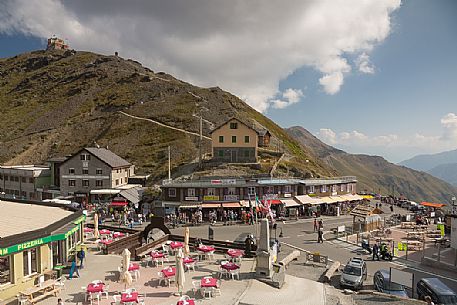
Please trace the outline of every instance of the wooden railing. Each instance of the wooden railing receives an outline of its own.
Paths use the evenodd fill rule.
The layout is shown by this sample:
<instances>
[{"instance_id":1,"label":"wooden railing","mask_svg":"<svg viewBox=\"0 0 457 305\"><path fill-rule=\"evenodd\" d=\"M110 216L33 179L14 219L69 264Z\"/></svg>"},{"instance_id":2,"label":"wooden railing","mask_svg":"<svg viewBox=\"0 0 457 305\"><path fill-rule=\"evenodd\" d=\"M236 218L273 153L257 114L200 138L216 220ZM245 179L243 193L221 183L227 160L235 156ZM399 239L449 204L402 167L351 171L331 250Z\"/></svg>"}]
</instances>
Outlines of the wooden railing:
<instances>
[{"instance_id":1,"label":"wooden railing","mask_svg":"<svg viewBox=\"0 0 457 305\"><path fill-rule=\"evenodd\" d=\"M98 228L99 230L103 229L107 229L111 231L133 234L138 232L142 230L136 229L132 229L124 227L120 227L111 225L99 225ZM90 228L94 228L94 224L92 223L85 223L85 226Z\"/></svg>"},{"instance_id":2,"label":"wooden railing","mask_svg":"<svg viewBox=\"0 0 457 305\"><path fill-rule=\"evenodd\" d=\"M133 234L131 234L128 236L112 242L112 243L107 245L105 249L105 253L110 254L121 254L124 249L129 249L133 256L137 247L141 246L141 232L137 232Z\"/></svg>"},{"instance_id":3,"label":"wooden railing","mask_svg":"<svg viewBox=\"0 0 457 305\"><path fill-rule=\"evenodd\" d=\"M224 252L228 250L229 249L240 249L244 250L245 248L245 244L243 243L234 242L222 241L215 240L203 239L200 238L200 240L203 244L207 245L211 245L215 247L216 251L220 251ZM178 241L184 242L184 237L179 235L170 235L168 239ZM189 243L191 246L196 244L195 243L197 239L198 238L191 238L193 237L189 238ZM252 245L251 249L254 253L256 250L256 245Z\"/></svg>"},{"instance_id":4,"label":"wooden railing","mask_svg":"<svg viewBox=\"0 0 457 305\"><path fill-rule=\"evenodd\" d=\"M139 258L139 257L143 256L147 253L158 247L169 239L169 235L165 235L165 236L146 244L136 248L135 251L135 257Z\"/></svg>"}]
</instances>

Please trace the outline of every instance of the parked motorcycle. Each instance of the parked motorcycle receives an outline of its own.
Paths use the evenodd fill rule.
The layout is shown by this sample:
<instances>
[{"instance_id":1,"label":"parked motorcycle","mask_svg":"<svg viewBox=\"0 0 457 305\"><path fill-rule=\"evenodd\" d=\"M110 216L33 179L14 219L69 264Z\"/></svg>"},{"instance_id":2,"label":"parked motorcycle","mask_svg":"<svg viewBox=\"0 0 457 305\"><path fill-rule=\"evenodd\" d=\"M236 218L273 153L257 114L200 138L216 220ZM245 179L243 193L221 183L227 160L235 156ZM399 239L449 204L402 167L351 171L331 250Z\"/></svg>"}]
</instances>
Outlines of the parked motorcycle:
<instances>
[{"instance_id":1,"label":"parked motorcycle","mask_svg":"<svg viewBox=\"0 0 457 305\"><path fill-rule=\"evenodd\" d=\"M372 250L369 244L369 241L367 240L362 240L362 249L367 250L369 254L372 254Z\"/></svg>"}]
</instances>

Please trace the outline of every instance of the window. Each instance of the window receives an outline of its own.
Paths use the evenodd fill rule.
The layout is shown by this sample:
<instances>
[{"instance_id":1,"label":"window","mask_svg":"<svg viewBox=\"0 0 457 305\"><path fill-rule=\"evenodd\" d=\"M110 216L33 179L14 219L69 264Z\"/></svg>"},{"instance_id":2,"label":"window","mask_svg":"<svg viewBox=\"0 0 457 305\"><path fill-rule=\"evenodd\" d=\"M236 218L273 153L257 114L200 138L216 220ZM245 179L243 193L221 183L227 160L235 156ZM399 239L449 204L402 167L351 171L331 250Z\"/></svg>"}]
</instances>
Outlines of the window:
<instances>
[{"instance_id":1,"label":"window","mask_svg":"<svg viewBox=\"0 0 457 305\"><path fill-rule=\"evenodd\" d=\"M219 150L218 152L218 156L220 157L224 157L224 151L223 150Z\"/></svg>"},{"instance_id":2,"label":"window","mask_svg":"<svg viewBox=\"0 0 457 305\"><path fill-rule=\"evenodd\" d=\"M210 196L215 196L216 194L216 189L214 188L208 188L207 191L207 195Z\"/></svg>"},{"instance_id":3,"label":"window","mask_svg":"<svg viewBox=\"0 0 457 305\"><path fill-rule=\"evenodd\" d=\"M322 185L321 188L321 193L323 193L327 192L327 186L326 185Z\"/></svg>"},{"instance_id":4,"label":"window","mask_svg":"<svg viewBox=\"0 0 457 305\"><path fill-rule=\"evenodd\" d=\"M245 150L244 152L244 156L247 157L251 156L250 155L250 151L249 150Z\"/></svg>"},{"instance_id":5,"label":"window","mask_svg":"<svg viewBox=\"0 0 457 305\"><path fill-rule=\"evenodd\" d=\"M346 185L345 184L341 184L341 192L344 192L346 188Z\"/></svg>"},{"instance_id":6,"label":"window","mask_svg":"<svg viewBox=\"0 0 457 305\"><path fill-rule=\"evenodd\" d=\"M231 122L230 125L230 129L238 129L238 123L236 122Z\"/></svg>"},{"instance_id":7,"label":"window","mask_svg":"<svg viewBox=\"0 0 457 305\"><path fill-rule=\"evenodd\" d=\"M289 185L285 185L284 188L284 193L291 193L291 186Z\"/></svg>"},{"instance_id":8,"label":"window","mask_svg":"<svg viewBox=\"0 0 457 305\"><path fill-rule=\"evenodd\" d=\"M10 176L5 175L4 178L5 181L8 181L8 177Z\"/></svg>"},{"instance_id":9,"label":"window","mask_svg":"<svg viewBox=\"0 0 457 305\"><path fill-rule=\"evenodd\" d=\"M89 180L87 179L83 179L82 182L82 186L85 187L89 187Z\"/></svg>"},{"instance_id":10,"label":"window","mask_svg":"<svg viewBox=\"0 0 457 305\"><path fill-rule=\"evenodd\" d=\"M3 180L3 176L4 175L0 174L0 180Z\"/></svg>"},{"instance_id":11,"label":"window","mask_svg":"<svg viewBox=\"0 0 457 305\"><path fill-rule=\"evenodd\" d=\"M29 183L33 184L34 182L34 178L32 177L30 178L29 179Z\"/></svg>"},{"instance_id":12,"label":"window","mask_svg":"<svg viewBox=\"0 0 457 305\"><path fill-rule=\"evenodd\" d=\"M250 143L250 137L249 136L245 136L244 139L245 143Z\"/></svg>"},{"instance_id":13,"label":"window","mask_svg":"<svg viewBox=\"0 0 457 305\"><path fill-rule=\"evenodd\" d=\"M1 285L12 282L11 281L11 269L10 264L11 256L3 256L5 257L0 257L0 285Z\"/></svg>"},{"instance_id":14,"label":"window","mask_svg":"<svg viewBox=\"0 0 457 305\"><path fill-rule=\"evenodd\" d=\"M88 175L89 174L89 170L87 169L83 169L82 172L83 175Z\"/></svg>"},{"instance_id":15,"label":"window","mask_svg":"<svg viewBox=\"0 0 457 305\"><path fill-rule=\"evenodd\" d=\"M69 174L75 174L75 169L73 168L69 168Z\"/></svg>"},{"instance_id":16,"label":"window","mask_svg":"<svg viewBox=\"0 0 457 305\"><path fill-rule=\"evenodd\" d=\"M96 175L102 175L102 169L101 168L97 168L96 171Z\"/></svg>"},{"instance_id":17,"label":"window","mask_svg":"<svg viewBox=\"0 0 457 305\"><path fill-rule=\"evenodd\" d=\"M274 187L272 186L267 186L269 187L265 187L265 193L268 194L274 194Z\"/></svg>"},{"instance_id":18,"label":"window","mask_svg":"<svg viewBox=\"0 0 457 305\"><path fill-rule=\"evenodd\" d=\"M219 143L223 143L224 141L224 136L219 136Z\"/></svg>"},{"instance_id":19,"label":"window","mask_svg":"<svg viewBox=\"0 0 457 305\"><path fill-rule=\"evenodd\" d=\"M168 196L171 197L176 197L176 189L174 188L169 188L168 191Z\"/></svg>"},{"instance_id":20,"label":"window","mask_svg":"<svg viewBox=\"0 0 457 305\"><path fill-rule=\"evenodd\" d=\"M103 180L96 180L96 187L102 187L103 185Z\"/></svg>"},{"instance_id":21,"label":"window","mask_svg":"<svg viewBox=\"0 0 457 305\"><path fill-rule=\"evenodd\" d=\"M15 182L19 182L19 177L18 176L14 176L14 180Z\"/></svg>"},{"instance_id":22,"label":"window","mask_svg":"<svg viewBox=\"0 0 457 305\"><path fill-rule=\"evenodd\" d=\"M309 193L314 193L315 191L315 187L314 186L310 186L309 189Z\"/></svg>"},{"instance_id":23,"label":"window","mask_svg":"<svg viewBox=\"0 0 457 305\"><path fill-rule=\"evenodd\" d=\"M195 189L193 188L189 188L187 191L187 193L189 197L194 197L195 195Z\"/></svg>"},{"instance_id":24,"label":"window","mask_svg":"<svg viewBox=\"0 0 457 305\"><path fill-rule=\"evenodd\" d=\"M255 195L256 194L255 187L248 187L248 195Z\"/></svg>"},{"instance_id":25,"label":"window","mask_svg":"<svg viewBox=\"0 0 457 305\"><path fill-rule=\"evenodd\" d=\"M236 195L236 188L232 187L228 188L227 189L227 194L230 195Z\"/></svg>"},{"instance_id":26,"label":"window","mask_svg":"<svg viewBox=\"0 0 457 305\"><path fill-rule=\"evenodd\" d=\"M117 179L116 178L115 183L116 186L119 185L119 179Z\"/></svg>"},{"instance_id":27,"label":"window","mask_svg":"<svg viewBox=\"0 0 457 305\"><path fill-rule=\"evenodd\" d=\"M236 136L232 136L232 143L236 143L237 139L237 137Z\"/></svg>"},{"instance_id":28,"label":"window","mask_svg":"<svg viewBox=\"0 0 457 305\"><path fill-rule=\"evenodd\" d=\"M336 185L332 185L332 193L336 192Z\"/></svg>"},{"instance_id":29,"label":"window","mask_svg":"<svg viewBox=\"0 0 457 305\"><path fill-rule=\"evenodd\" d=\"M22 183L26 183L26 177L21 177L21 181Z\"/></svg>"},{"instance_id":30,"label":"window","mask_svg":"<svg viewBox=\"0 0 457 305\"><path fill-rule=\"evenodd\" d=\"M22 196L24 200L27 196L27 192L25 191L21 191L21 198Z\"/></svg>"},{"instance_id":31,"label":"window","mask_svg":"<svg viewBox=\"0 0 457 305\"><path fill-rule=\"evenodd\" d=\"M32 274L37 272L38 268L37 252L37 248L33 248L22 252L24 253L23 254L23 266L24 276L28 276Z\"/></svg>"},{"instance_id":32,"label":"window","mask_svg":"<svg viewBox=\"0 0 457 305\"><path fill-rule=\"evenodd\" d=\"M69 179L68 182L68 186L73 187L77 186L76 185L76 180L72 179Z\"/></svg>"},{"instance_id":33,"label":"window","mask_svg":"<svg viewBox=\"0 0 457 305\"><path fill-rule=\"evenodd\" d=\"M80 157L81 160L84 161L89 161L90 159L90 155L88 154L81 154Z\"/></svg>"}]
</instances>

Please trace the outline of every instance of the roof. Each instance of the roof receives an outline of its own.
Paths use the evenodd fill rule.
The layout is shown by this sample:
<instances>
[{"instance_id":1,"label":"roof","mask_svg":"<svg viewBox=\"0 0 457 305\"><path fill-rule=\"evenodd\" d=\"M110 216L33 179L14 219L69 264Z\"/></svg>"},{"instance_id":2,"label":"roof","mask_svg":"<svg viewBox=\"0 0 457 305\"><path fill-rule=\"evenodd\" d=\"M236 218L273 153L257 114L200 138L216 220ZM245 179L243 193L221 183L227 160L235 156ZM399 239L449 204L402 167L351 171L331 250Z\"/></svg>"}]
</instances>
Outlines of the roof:
<instances>
[{"instance_id":1,"label":"roof","mask_svg":"<svg viewBox=\"0 0 457 305\"><path fill-rule=\"evenodd\" d=\"M140 202L142 195L142 188L138 187L135 188L125 189L120 192L119 195L120 195L128 200L133 203L136 204Z\"/></svg>"},{"instance_id":2,"label":"roof","mask_svg":"<svg viewBox=\"0 0 457 305\"><path fill-rule=\"evenodd\" d=\"M0 210L9 212L5 213L0 213L0 238L36 230L44 228L57 222L74 213L58 207L52 207L34 204L22 203L0 200Z\"/></svg>"},{"instance_id":3,"label":"roof","mask_svg":"<svg viewBox=\"0 0 457 305\"><path fill-rule=\"evenodd\" d=\"M18 165L10 166L2 165L4 166L0 166L0 168L4 169L19 170L31 171L40 170L49 170L49 167L44 166L30 165Z\"/></svg>"},{"instance_id":4,"label":"roof","mask_svg":"<svg viewBox=\"0 0 457 305\"><path fill-rule=\"evenodd\" d=\"M421 205L429 207L440 208L446 205L447 204L435 203L425 202L421 202Z\"/></svg>"},{"instance_id":5,"label":"roof","mask_svg":"<svg viewBox=\"0 0 457 305\"><path fill-rule=\"evenodd\" d=\"M103 148L89 147L90 148L85 148L85 150L92 154L110 166L110 167L115 168L128 166L132 165L129 162L107 149Z\"/></svg>"},{"instance_id":6,"label":"roof","mask_svg":"<svg viewBox=\"0 0 457 305\"><path fill-rule=\"evenodd\" d=\"M67 157L54 157L47 160L49 162L63 162L67 160L69 158Z\"/></svg>"},{"instance_id":7,"label":"roof","mask_svg":"<svg viewBox=\"0 0 457 305\"><path fill-rule=\"evenodd\" d=\"M252 123L245 122L245 121L239 118L235 117L231 117L223 123L219 125L212 130L211 129L210 134L224 126L230 122L230 121L235 120L246 126L251 129L255 131L258 135L265 135L265 131L263 134L261 134L261 131L264 131L264 129L259 129L255 127Z\"/></svg>"}]
</instances>

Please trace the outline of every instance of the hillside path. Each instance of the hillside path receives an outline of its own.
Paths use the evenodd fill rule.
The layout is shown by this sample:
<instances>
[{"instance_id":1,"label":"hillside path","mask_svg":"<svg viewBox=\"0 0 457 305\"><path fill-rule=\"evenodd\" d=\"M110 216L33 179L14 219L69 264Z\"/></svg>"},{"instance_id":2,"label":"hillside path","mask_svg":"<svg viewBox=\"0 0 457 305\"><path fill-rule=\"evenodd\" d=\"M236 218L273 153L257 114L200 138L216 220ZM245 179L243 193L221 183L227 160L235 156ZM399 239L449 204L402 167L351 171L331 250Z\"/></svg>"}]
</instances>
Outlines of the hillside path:
<instances>
[{"instance_id":1,"label":"hillside path","mask_svg":"<svg viewBox=\"0 0 457 305\"><path fill-rule=\"evenodd\" d=\"M139 120L148 121L163 127L167 128L181 132L188 134L194 135L200 137L200 134L198 133L187 131L183 129L167 125L162 123L148 118L144 118L132 115L122 111L119 111L119 113L120 113L131 118ZM210 137L203 135L202 134L202 138L212 141L212 140Z\"/></svg>"}]
</instances>

